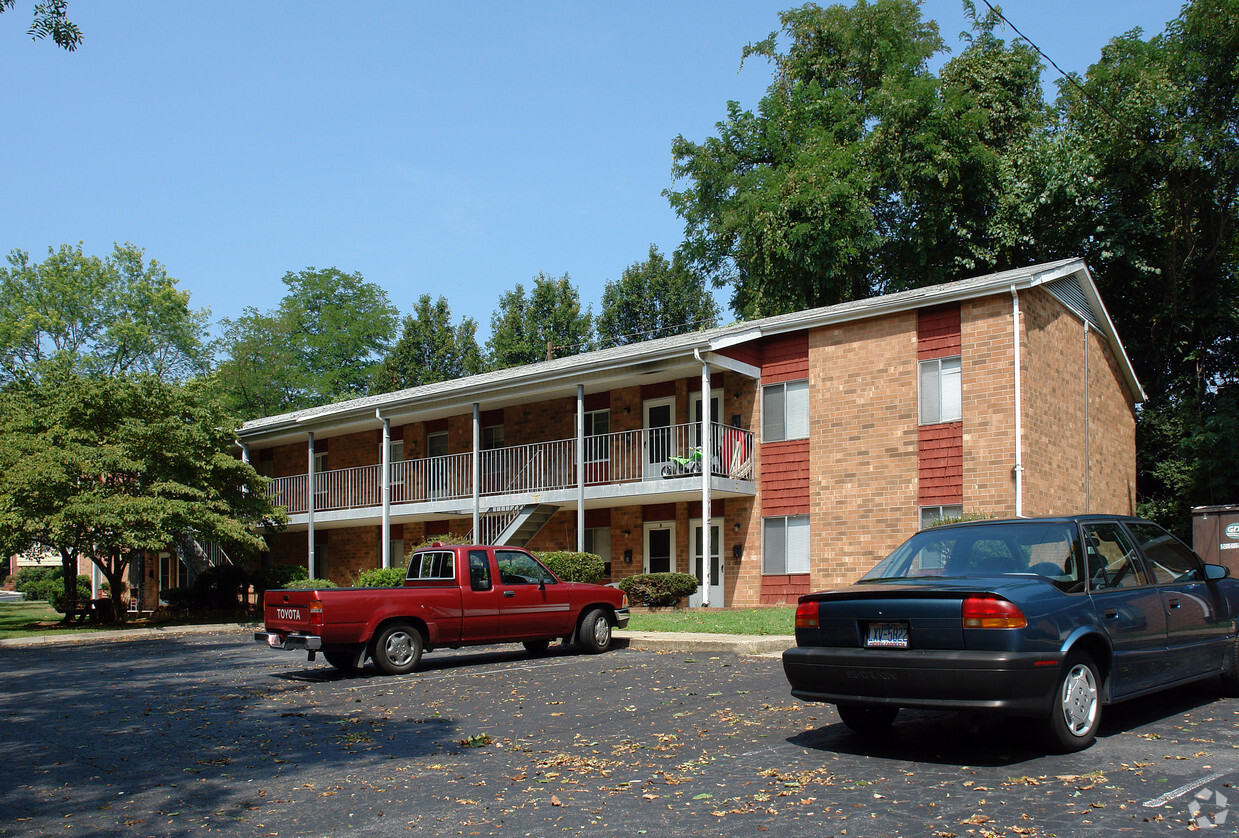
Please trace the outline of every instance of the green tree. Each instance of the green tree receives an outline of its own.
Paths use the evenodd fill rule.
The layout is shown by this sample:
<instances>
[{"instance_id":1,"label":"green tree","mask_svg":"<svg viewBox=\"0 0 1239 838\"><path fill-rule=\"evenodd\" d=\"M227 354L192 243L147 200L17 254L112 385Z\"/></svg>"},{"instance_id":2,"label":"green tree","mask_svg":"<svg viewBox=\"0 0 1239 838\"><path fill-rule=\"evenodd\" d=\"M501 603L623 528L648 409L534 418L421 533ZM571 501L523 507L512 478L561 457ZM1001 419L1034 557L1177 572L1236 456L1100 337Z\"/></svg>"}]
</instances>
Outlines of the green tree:
<instances>
[{"instance_id":1,"label":"green tree","mask_svg":"<svg viewBox=\"0 0 1239 838\"><path fill-rule=\"evenodd\" d=\"M150 374L92 377L61 371L36 380L22 379L0 390L0 545L14 553L42 544L60 554L69 598L79 556L90 557L106 577L119 615L127 565L139 551L167 549L178 536L190 530L229 549L234 555L253 554L266 548L255 527L278 526L282 519L263 493L263 477L233 454L235 429L219 404L199 383L181 384L163 381Z\"/></svg>"},{"instance_id":2,"label":"green tree","mask_svg":"<svg viewBox=\"0 0 1239 838\"><path fill-rule=\"evenodd\" d=\"M0 268L0 381L23 375L37 375L40 368L52 361L91 374L107 375L146 372L166 380L181 380L206 371L210 350L206 340L209 311L190 309L190 292L180 290L158 260L146 260L142 249L128 243L114 246L113 253L105 259L83 253L81 245L50 250L42 263L32 263L28 254L17 249L8 256L9 268Z\"/></svg>"},{"instance_id":3,"label":"green tree","mask_svg":"<svg viewBox=\"0 0 1239 838\"><path fill-rule=\"evenodd\" d=\"M1160 34L1146 40L1138 29L1112 40L1079 84L1063 83L1058 103L1062 124L1054 159L1069 161L1059 181L1069 188L1046 191L1040 199L1057 214L1055 228L1088 260L1148 397L1139 416L1138 479L1145 511L1184 531L1191 506L1239 501L1239 463L1231 445L1218 443L1239 424L1239 341L1239 141L1239 77L1234 70L1239 48L1239 0L1195 0Z\"/></svg>"},{"instance_id":4,"label":"green tree","mask_svg":"<svg viewBox=\"0 0 1239 838\"><path fill-rule=\"evenodd\" d=\"M774 78L755 114L732 102L716 136L697 144L680 136L673 142L673 173L684 187L665 194L685 223L684 255L690 267L720 286L732 287L732 309L744 318L789 312L957 278L961 272L987 270L1007 257L1011 237L999 223L1010 168L1003 161L1047 122L1035 55L1024 46L1006 44L992 34L997 17L973 18L977 32L971 45L936 77L928 69L928 60L943 48L935 22L923 20L916 0L860 0L852 7L807 5L780 14L788 48L779 53L776 33L744 49L743 59L762 55L774 64Z\"/></svg>"},{"instance_id":5,"label":"green tree","mask_svg":"<svg viewBox=\"0 0 1239 838\"><path fill-rule=\"evenodd\" d=\"M221 356L214 380L229 406L244 418L253 418L366 395L395 333L398 313L381 287L365 281L360 273L347 274L335 268L323 269L309 268L283 276L287 291L278 308L265 314L248 307L237 320L222 320Z\"/></svg>"},{"instance_id":6,"label":"green tree","mask_svg":"<svg viewBox=\"0 0 1239 838\"><path fill-rule=\"evenodd\" d=\"M655 246L651 244L647 259L629 266L618 281L606 283L597 324L598 346L604 348L715 327L718 323L719 310L704 281L686 269L680 260L668 261Z\"/></svg>"},{"instance_id":7,"label":"green tree","mask_svg":"<svg viewBox=\"0 0 1239 838\"><path fill-rule=\"evenodd\" d=\"M37 2L34 7L32 25L27 31L34 41L50 36L55 44L71 52L81 45L84 36L79 27L67 18L67 0L45 0L45 2ZM16 0L0 0L0 13L14 8Z\"/></svg>"},{"instance_id":8,"label":"green tree","mask_svg":"<svg viewBox=\"0 0 1239 838\"><path fill-rule=\"evenodd\" d=\"M484 367L481 351L476 339L477 323L467 316L456 326L452 326L450 308L446 299L441 296L433 303L429 294L419 296L413 314L404 317L401 335L375 374L374 392L387 392L449 380L479 373Z\"/></svg>"},{"instance_id":9,"label":"green tree","mask_svg":"<svg viewBox=\"0 0 1239 838\"><path fill-rule=\"evenodd\" d=\"M499 309L492 314L492 333L487 342L488 362L491 369L502 369L547 360L549 354L553 357L571 356L593 349L593 319L590 311L581 311L579 292L566 274L558 279L539 272L528 297L522 284L501 296Z\"/></svg>"}]
</instances>

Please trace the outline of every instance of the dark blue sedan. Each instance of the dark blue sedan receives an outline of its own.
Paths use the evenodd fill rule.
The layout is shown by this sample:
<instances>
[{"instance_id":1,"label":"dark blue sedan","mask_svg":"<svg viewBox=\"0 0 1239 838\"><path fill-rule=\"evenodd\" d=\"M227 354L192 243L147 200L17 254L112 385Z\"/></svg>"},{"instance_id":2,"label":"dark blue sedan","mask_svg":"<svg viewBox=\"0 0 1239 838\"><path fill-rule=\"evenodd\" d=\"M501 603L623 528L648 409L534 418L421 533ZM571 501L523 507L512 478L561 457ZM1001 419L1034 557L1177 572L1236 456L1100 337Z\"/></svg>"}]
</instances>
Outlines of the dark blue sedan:
<instances>
[{"instance_id":1,"label":"dark blue sedan","mask_svg":"<svg viewBox=\"0 0 1239 838\"><path fill-rule=\"evenodd\" d=\"M1204 564L1189 548L1157 524L1131 517L1088 515L1071 517L969 522L923 530L903 544L851 587L809 594L800 599L795 620L796 647L783 653L784 668L795 698L836 704L841 720L854 731L875 733L891 725L900 707L1008 713L1038 718L1051 749L1077 751L1093 743L1104 705L1219 675L1227 694L1239 694L1238 583L1223 566Z\"/></svg>"}]
</instances>

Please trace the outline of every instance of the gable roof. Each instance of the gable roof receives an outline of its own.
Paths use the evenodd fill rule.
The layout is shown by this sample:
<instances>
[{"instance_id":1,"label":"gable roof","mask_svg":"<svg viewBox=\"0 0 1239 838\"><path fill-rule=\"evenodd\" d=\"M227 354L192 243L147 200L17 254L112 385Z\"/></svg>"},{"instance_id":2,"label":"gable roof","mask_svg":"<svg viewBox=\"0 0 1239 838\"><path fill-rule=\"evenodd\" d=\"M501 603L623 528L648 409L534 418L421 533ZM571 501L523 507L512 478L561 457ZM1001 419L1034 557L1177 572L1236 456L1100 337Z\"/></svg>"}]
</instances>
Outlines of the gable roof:
<instances>
[{"instance_id":1,"label":"gable roof","mask_svg":"<svg viewBox=\"0 0 1239 838\"><path fill-rule=\"evenodd\" d=\"M528 402L533 394L545 399L575 395L577 384L594 385L596 389L612 389L621 379L633 383L652 376L700 370L700 363L693 353L710 352L774 335L1039 287L1043 287L1104 337L1113 350L1123 376L1137 403L1145 400L1143 392L1085 263L1079 259L1066 259L911 290L596 351L257 419L244 423L237 433L241 440L275 439L321 428L344 434L360 426L375 428L378 417L414 416L422 419L455 414L474 402L486 402L486 408Z\"/></svg>"}]
</instances>

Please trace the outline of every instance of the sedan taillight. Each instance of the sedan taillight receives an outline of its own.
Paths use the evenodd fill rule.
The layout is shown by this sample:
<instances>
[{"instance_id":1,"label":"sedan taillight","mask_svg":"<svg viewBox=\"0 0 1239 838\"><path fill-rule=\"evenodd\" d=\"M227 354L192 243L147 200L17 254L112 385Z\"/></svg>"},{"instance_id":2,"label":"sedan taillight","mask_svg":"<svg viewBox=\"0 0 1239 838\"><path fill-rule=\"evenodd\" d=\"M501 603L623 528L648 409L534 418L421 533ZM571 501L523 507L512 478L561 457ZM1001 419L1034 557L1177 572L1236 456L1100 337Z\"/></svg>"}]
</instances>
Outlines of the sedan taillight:
<instances>
[{"instance_id":1,"label":"sedan taillight","mask_svg":"<svg viewBox=\"0 0 1239 838\"><path fill-rule=\"evenodd\" d=\"M807 628L811 628L815 629L819 627L818 608L818 603L814 601L799 603L795 615L795 629Z\"/></svg>"},{"instance_id":2,"label":"sedan taillight","mask_svg":"<svg viewBox=\"0 0 1239 838\"><path fill-rule=\"evenodd\" d=\"M1027 624L1027 619L1020 609L1012 602L992 595L965 596L962 602L962 619L965 628L1024 628Z\"/></svg>"}]
</instances>

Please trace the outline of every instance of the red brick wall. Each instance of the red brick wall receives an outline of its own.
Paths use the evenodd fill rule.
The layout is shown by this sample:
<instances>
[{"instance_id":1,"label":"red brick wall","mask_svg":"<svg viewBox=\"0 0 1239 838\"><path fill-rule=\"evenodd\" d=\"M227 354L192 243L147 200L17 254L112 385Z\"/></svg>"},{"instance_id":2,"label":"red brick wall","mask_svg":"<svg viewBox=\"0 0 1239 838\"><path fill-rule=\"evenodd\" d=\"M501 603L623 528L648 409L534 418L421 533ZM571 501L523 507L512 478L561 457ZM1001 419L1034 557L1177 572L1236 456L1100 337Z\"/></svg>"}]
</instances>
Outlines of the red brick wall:
<instances>
[{"instance_id":1,"label":"red brick wall","mask_svg":"<svg viewBox=\"0 0 1239 838\"><path fill-rule=\"evenodd\" d=\"M963 507L965 511L986 513L1008 518L1016 512L1013 469L1015 463L1012 308L1010 295L1000 295L967 302L961 306L962 358L962 388L964 447Z\"/></svg>"}]
</instances>

